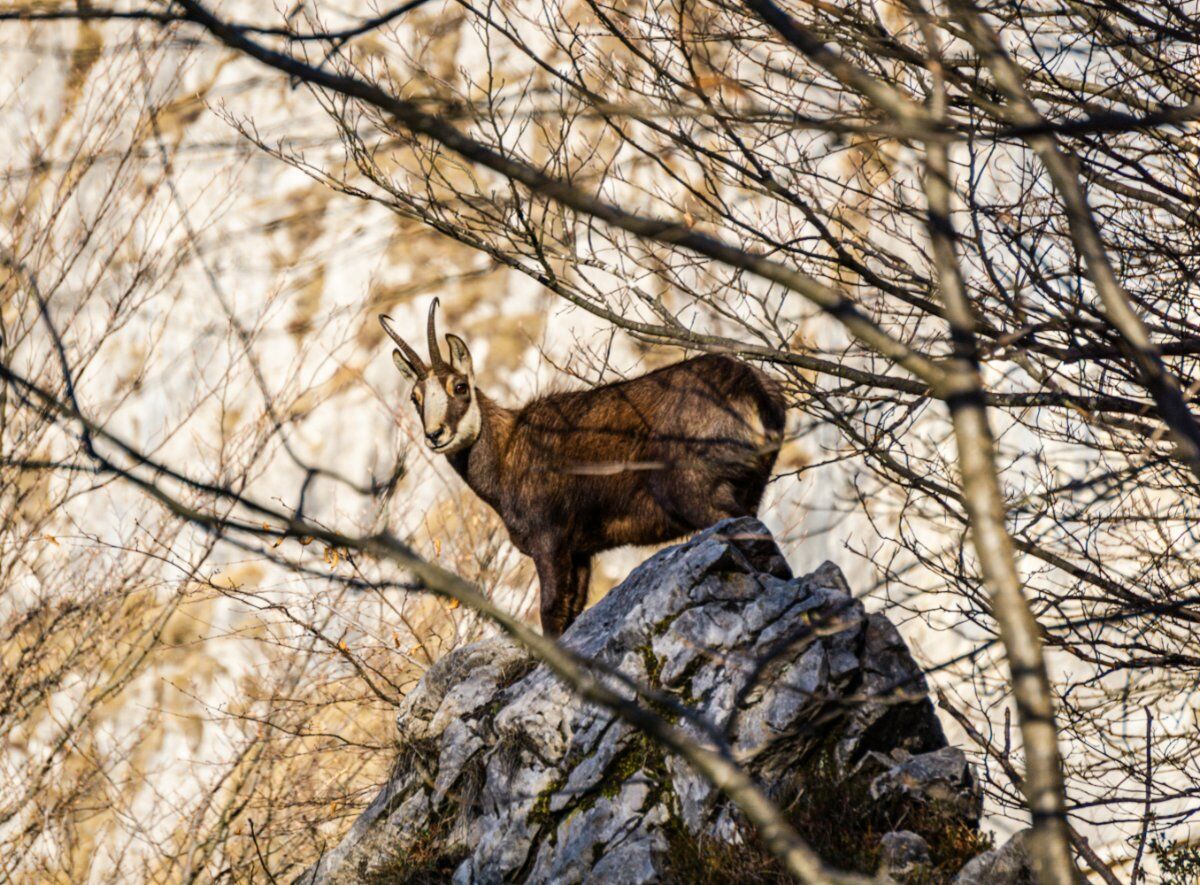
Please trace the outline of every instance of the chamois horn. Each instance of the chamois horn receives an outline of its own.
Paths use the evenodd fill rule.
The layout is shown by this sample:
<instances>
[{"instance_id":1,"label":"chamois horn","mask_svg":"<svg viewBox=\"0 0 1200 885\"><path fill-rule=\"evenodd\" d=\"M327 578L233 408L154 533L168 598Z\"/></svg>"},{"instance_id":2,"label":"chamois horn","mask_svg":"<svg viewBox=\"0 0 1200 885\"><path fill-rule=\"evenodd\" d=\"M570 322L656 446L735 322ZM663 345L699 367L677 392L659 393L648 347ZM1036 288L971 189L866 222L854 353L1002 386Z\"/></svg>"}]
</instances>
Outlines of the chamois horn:
<instances>
[{"instance_id":1,"label":"chamois horn","mask_svg":"<svg viewBox=\"0 0 1200 885\"><path fill-rule=\"evenodd\" d=\"M435 297L430 305L427 326L427 340L431 366L434 370L443 369L447 367L439 347L437 339L435 313L440 303L439 299Z\"/></svg>"},{"instance_id":2,"label":"chamois horn","mask_svg":"<svg viewBox=\"0 0 1200 885\"><path fill-rule=\"evenodd\" d=\"M393 321L391 317L386 315L382 315L378 318L383 329L399 348L403 356L422 378L428 375L429 369L419 356L403 339L392 326Z\"/></svg>"}]
</instances>

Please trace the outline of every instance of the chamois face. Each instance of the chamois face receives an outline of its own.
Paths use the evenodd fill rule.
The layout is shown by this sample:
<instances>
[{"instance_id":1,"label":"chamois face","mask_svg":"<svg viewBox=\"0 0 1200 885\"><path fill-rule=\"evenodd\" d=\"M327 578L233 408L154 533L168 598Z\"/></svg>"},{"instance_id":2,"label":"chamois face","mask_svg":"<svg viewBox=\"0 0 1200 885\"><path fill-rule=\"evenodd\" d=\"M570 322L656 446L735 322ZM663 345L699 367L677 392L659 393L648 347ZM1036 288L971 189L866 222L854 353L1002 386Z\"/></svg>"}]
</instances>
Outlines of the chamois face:
<instances>
[{"instance_id":1,"label":"chamois face","mask_svg":"<svg viewBox=\"0 0 1200 885\"><path fill-rule=\"evenodd\" d=\"M471 446L476 440L480 431L480 414L472 375L452 368L443 373L431 373L428 377L415 381L410 399L421 418L427 444L431 450L441 454L453 454Z\"/></svg>"},{"instance_id":2,"label":"chamois face","mask_svg":"<svg viewBox=\"0 0 1200 885\"><path fill-rule=\"evenodd\" d=\"M430 308L427 333L431 363L428 367L396 332L389 317L380 317L381 325L398 346L393 352L393 361L402 375L413 382L411 400L421 420L427 445L435 453L451 455L470 447L478 438L481 427L481 415L475 388L472 362L466 343L456 335L449 334L445 336L450 356L449 362L444 359L437 344L434 314L438 303L436 298Z\"/></svg>"}]
</instances>

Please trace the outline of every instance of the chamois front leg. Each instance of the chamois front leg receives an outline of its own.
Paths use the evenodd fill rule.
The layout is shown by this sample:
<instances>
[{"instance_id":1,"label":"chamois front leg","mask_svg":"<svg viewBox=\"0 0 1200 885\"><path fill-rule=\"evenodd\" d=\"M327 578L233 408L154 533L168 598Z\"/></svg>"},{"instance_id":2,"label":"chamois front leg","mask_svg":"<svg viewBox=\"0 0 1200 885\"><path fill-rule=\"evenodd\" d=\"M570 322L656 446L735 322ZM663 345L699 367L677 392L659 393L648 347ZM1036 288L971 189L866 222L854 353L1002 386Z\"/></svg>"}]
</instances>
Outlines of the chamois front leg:
<instances>
[{"instance_id":1,"label":"chamois front leg","mask_svg":"<svg viewBox=\"0 0 1200 885\"><path fill-rule=\"evenodd\" d=\"M591 555L578 554L572 557L572 577L570 593L566 611L564 630L571 625L583 611L587 604L591 573Z\"/></svg>"},{"instance_id":2,"label":"chamois front leg","mask_svg":"<svg viewBox=\"0 0 1200 885\"><path fill-rule=\"evenodd\" d=\"M555 638L559 637L570 621L571 600L574 581L574 568L570 554L560 549L553 549L533 555L540 586L540 617L544 636Z\"/></svg>"}]
</instances>

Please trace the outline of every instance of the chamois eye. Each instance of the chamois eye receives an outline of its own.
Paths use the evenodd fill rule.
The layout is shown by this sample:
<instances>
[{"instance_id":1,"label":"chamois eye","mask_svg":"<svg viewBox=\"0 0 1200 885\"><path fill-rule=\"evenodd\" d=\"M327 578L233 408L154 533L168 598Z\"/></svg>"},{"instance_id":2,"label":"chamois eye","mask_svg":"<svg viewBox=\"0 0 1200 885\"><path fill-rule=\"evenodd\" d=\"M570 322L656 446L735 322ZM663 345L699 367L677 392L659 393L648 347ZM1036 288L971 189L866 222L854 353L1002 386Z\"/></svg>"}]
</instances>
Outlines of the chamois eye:
<instances>
[{"instance_id":1,"label":"chamois eye","mask_svg":"<svg viewBox=\"0 0 1200 885\"><path fill-rule=\"evenodd\" d=\"M459 396L465 396L469 391L468 385L463 382L458 382L454 387L454 393Z\"/></svg>"}]
</instances>

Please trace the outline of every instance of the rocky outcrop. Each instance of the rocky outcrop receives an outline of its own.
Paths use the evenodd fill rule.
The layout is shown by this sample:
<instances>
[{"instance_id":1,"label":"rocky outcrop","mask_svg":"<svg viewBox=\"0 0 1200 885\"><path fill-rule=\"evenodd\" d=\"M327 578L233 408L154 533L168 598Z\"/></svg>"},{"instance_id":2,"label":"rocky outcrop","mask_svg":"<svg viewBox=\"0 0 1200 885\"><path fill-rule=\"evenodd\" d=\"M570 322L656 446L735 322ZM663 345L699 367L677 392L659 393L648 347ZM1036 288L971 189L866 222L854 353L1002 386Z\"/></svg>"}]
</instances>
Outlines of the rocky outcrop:
<instances>
[{"instance_id":1,"label":"rocky outcrop","mask_svg":"<svg viewBox=\"0 0 1200 885\"><path fill-rule=\"evenodd\" d=\"M954 879L954 885L1031 885L1035 882L1031 859L1028 853L1028 840L1032 831L1027 829L1018 832L1003 846L987 852L971 860Z\"/></svg>"},{"instance_id":2,"label":"rocky outcrop","mask_svg":"<svg viewBox=\"0 0 1200 885\"><path fill-rule=\"evenodd\" d=\"M795 579L766 528L754 519L729 520L652 557L575 623L562 644L694 710L720 733L733 754L783 803L812 844L835 866L874 870L883 863L900 879L919 868L927 878L947 879L988 844L976 831L982 800L975 775L961 752L947 746L923 676L893 625L881 614L868 615L833 564ZM504 638L459 649L433 665L399 710L400 751L390 781L337 847L300 878L304 883L394 881L635 883L695 879L720 858L769 869L772 862L730 804L704 778L608 711L580 701L567 686ZM654 705L699 738L701 727L660 698Z\"/></svg>"}]
</instances>

